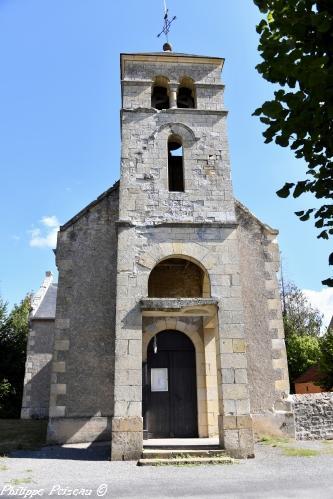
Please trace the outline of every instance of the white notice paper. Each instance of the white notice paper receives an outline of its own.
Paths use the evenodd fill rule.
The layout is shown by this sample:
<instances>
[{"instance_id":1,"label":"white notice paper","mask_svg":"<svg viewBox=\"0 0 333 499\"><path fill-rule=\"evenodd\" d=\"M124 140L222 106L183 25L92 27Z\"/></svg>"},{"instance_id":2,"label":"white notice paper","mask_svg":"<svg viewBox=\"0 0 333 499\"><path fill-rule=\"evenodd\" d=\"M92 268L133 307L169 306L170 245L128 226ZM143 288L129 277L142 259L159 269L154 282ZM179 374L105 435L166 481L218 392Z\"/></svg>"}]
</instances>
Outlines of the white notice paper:
<instances>
[{"instance_id":1,"label":"white notice paper","mask_svg":"<svg viewBox=\"0 0 333 499\"><path fill-rule=\"evenodd\" d=\"M154 392L167 392L168 390L168 369L166 368L151 368L151 391Z\"/></svg>"}]
</instances>

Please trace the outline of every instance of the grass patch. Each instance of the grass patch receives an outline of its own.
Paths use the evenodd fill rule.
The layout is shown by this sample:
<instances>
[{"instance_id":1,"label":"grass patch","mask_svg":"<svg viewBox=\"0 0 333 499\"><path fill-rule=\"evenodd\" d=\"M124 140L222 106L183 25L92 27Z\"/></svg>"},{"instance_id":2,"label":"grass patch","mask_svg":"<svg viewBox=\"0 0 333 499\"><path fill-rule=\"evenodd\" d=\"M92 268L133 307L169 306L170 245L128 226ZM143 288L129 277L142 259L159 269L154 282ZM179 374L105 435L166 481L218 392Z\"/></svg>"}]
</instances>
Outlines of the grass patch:
<instances>
[{"instance_id":1,"label":"grass patch","mask_svg":"<svg viewBox=\"0 0 333 499\"><path fill-rule=\"evenodd\" d=\"M29 477L25 477L23 478L19 478L13 479L6 483L8 483L12 485L18 485L26 483L31 483L34 481Z\"/></svg>"},{"instance_id":2,"label":"grass patch","mask_svg":"<svg viewBox=\"0 0 333 499\"><path fill-rule=\"evenodd\" d=\"M7 471L9 469L6 465L0 464L0 471Z\"/></svg>"},{"instance_id":3,"label":"grass patch","mask_svg":"<svg viewBox=\"0 0 333 499\"><path fill-rule=\"evenodd\" d=\"M259 443L266 445L269 445L273 447L277 447L287 443L289 442L289 439L286 437L272 436L268 435L264 435L260 438Z\"/></svg>"},{"instance_id":4,"label":"grass patch","mask_svg":"<svg viewBox=\"0 0 333 499\"><path fill-rule=\"evenodd\" d=\"M320 455L320 452L316 450L304 448L289 447L285 447L284 449L283 447L283 454L287 456L294 457L312 457Z\"/></svg>"},{"instance_id":5,"label":"grass patch","mask_svg":"<svg viewBox=\"0 0 333 499\"><path fill-rule=\"evenodd\" d=\"M34 471L31 469L26 469L25 468L24 472L30 473Z\"/></svg>"}]
</instances>

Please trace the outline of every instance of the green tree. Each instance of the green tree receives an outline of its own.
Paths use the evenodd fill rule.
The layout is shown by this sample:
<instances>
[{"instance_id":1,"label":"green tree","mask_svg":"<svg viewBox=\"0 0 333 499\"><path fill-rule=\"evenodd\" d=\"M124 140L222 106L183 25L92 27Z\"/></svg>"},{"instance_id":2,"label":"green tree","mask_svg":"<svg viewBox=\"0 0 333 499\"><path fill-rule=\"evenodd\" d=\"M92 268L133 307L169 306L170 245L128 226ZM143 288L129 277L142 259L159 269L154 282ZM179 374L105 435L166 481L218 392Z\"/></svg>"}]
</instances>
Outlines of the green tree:
<instances>
[{"instance_id":1,"label":"green tree","mask_svg":"<svg viewBox=\"0 0 333 499\"><path fill-rule=\"evenodd\" d=\"M303 293L293 282L288 282L280 285L280 291L282 304L285 335L286 339L293 335L302 336L313 336L317 337L320 335L323 318L319 311L312 307Z\"/></svg>"},{"instance_id":2,"label":"green tree","mask_svg":"<svg viewBox=\"0 0 333 499\"><path fill-rule=\"evenodd\" d=\"M321 340L321 352L319 365L320 371L322 375L322 379L320 385L327 390L333 390L333 330L328 328L328 330Z\"/></svg>"},{"instance_id":3,"label":"green tree","mask_svg":"<svg viewBox=\"0 0 333 499\"><path fill-rule=\"evenodd\" d=\"M322 316L317 309L313 308L301 290L292 282L281 283L280 290L283 313L283 318L286 341L286 345L288 364L290 383L292 387L296 378L307 370L311 366L318 363L320 358L321 348L320 334L322 323Z\"/></svg>"},{"instance_id":4,"label":"green tree","mask_svg":"<svg viewBox=\"0 0 333 499\"><path fill-rule=\"evenodd\" d=\"M286 345L288 361L289 376L291 384L293 384L296 378L305 372L311 366L318 363L320 356L320 338L313 336L291 334L286 341Z\"/></svg>"},{"instance_id":5,"label":"green tree","mask_svg":"<svg viewBox=\"0 0 333 499\"><path fill-rule=\"evenodd\" d=\"M318 238L328 239L333 233L333 207L332 202L333 182L333 0L253 0L266 17L257 25L257 31L260 35L259 50L263 61L257 67L258 72L267 80L282 87L274 92L274 99L267 101L254 112L266 126L264 134L266 144L273 141L283 147L289 146L295 153L296 158L304 159L308 167L305 178L295 183L288 182L276 193L281 197L288 197L291 193L295 198L306 193L311 193L318 199L324 200L320 207L311 207L295 213L301 221L309 220L310 216L314 218L315 227L319 229ZM333 278L327 278L322 283L333 287ZM329 264L333 266L333 252L329 257Z\"/></svg>"},{"instance_id":6,"label":"green tree","mask_svg":"<svg viewBox=\"0 0 333 499\"><path fill-rule=\"evenodd\" d=\"M11 313L7 314L7 305L0 298L0 417L6 418L19 417L22 399L26 352L27 337L29 329L30 295L23 299L19 305L15 305Z\"/></svg>"}]
</instances>

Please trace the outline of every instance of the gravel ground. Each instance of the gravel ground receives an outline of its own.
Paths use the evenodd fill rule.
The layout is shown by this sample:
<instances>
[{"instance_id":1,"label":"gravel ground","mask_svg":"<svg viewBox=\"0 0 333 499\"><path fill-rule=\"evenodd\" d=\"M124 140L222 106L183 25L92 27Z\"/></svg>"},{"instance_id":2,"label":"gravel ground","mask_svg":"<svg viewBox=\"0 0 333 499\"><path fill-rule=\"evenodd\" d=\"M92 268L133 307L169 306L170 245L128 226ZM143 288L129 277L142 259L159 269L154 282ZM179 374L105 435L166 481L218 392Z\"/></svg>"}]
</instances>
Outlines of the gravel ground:
<instances>
[{"instance_id":1,"label":"gravel ground","mask_svg":"<svg viewBox=\"0 0 333 499\"><path fill-rule=\"evenodd\" d=\"M9 456L0 458L0 497L31 497L33 493L38 497L76 496L80 497L84 494L91 497L130 498L215 498L290 498L333 499L333 442L315 442L293 442L276 447L269 445L256 444L256 458L228 465L193 466L175 467L137 467L134 462L108 462L110 451L109 444L95 444L90 446L78 445L58 447L46 447L38 451L17 451ZM315 456L310 457L284 456L285 447L316 450L320 453Z\"/></svg>"}]
</instances>

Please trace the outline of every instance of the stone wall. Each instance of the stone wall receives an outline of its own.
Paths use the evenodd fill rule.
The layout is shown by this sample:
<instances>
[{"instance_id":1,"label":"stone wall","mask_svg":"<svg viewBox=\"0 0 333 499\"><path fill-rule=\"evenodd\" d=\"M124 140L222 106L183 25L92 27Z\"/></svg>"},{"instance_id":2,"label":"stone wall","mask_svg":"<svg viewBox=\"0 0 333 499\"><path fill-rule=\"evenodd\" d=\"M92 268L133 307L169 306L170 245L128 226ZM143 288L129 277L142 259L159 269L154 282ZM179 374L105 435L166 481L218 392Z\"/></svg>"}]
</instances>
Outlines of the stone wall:
<instances>
[{"instance_id":1,"label":"stone wall","mask_svg":"<svg viewBox=\"0 0 333 499\"><path fill-rule=\"evenodd\" d=\"M187 57L185 62L176 61L173 55L168 55L164 54L160 56L155 56L153 61L148 63L146 57L144 64L137 55L136 60L131 60L130 56L123 55L123 82L122 107L125 109L134 109L139 107L146 108L151 108L151 89L154 79L158 76L163 76L174 85L178 85L184 76L192 78L195 82L197 108L203 110L217 110L221 108L224 87L221 83L220 78L222 59L214 59L200 58L200 63L198 63L198 59ZM207 60L205 64L202 63Z\"/></svg>"},{"instance_id":2,"label":"stone wall","mask_svg":"<svg viewBox=\"0 0 333 499\"><path fill-rule=\"evenodd\" d=\"M57 302L50 402L50 418L48 438L51 442L62 441L62 422L57 432L57 419L66 418L78 418L79 427L68 424L66 428L72 428L72 436L66 431L66 441L75 441L75 434L88 423L92 417L108 417L113 415L114 338L114 330L116 287L115 283L117 251L117 237L115 221L118 217L118 188L111 188L99 198L61 228L58 238L57 253L57 263L59 270L59 286ZM104 419L99 426L105 431ZM94 441L100 436L95 434Z\"/></svg>"},{"instance_id":3,"label":"stone wall","mask_svg":"<svg viewBox=\"0 0 333 499\"><path fill-rule=\"evenodd\" d=\"M287 397L289 393L289 382L282 316L277 275L279 268L279 254L278 245L276 240L277 232L261 222L244 207L241 203L237 202L236 207L237 220L239 224L238 233L239 234L241 279L248 361L248 370L251 406L251 414L262 414L269 411L271 420L271 413L275 410L287 410L280 405ZM272 352L269 356L266 352Z\"/></svg>"},{"instance_id":4,"label":"stone wall","mask_svg":"<svg viewBox=\"0 0 333 499\"><path fill-rule=\"evenodd\" d=\"M333 439L333 393L328 392L324 393L310 394L293 395L296 431L296 438L300 440Z\"/></svg>"},{"instance_id":5,"label":"stone wall","mask_svg":"<svg viewBox=\"0 0 333 499\"><path fill-rule=\"evenodd\" d=\"M23 393L21 415L23 419L35 418L39 419L48 417L49 411L50 386L51 378L51 369L54 338L54 330L55 308L57 290L57 286L53 281L53 277L51 272L47 271L44 279L39 289L31 298L30 325L27 341L27 353L25 367L24 388Z\"/></svg>"},{"instance_id":6,"label":"stone wall","mask_svg":"<svg viewBox=\"0 0 333 499\"><path fill-rule=\"evenodd\" d=\"M22 404L21 417L25 419L28 418L47 418L49 411L50 385L52 357L54 333L54 320L31 320L31 327L28 338L26 364L24 384L24 392Z\"/></svg>"},{"instance_id":7,"label":"stone wall","mask_svg":"<svg viewBox=\"0 0 333 499\"><path fill-rule=\"evenodd\" d=\"M122 136L122 157L120 191L120 221L128 221L133 224L171 222L220 222L235 223L234 203L231 182L226 123L227 114L222 101L223 86L220 81L220 74L223 63L221 59L187 58L181 61L174 57L166 55L146 58L143 64L141 56L126 56L122 57L122 96L123 106L121 114ZM150 107L151 84L154 78L162 74L173 83L179 82L185 75L195 81L197 92L197 109L174 108L159 111ZM175 135L182 139L183 151L184 179L185 187L184 192L168 192L168 150L167 146L170 135ZM212 101L212 93L216 90L218 97Z\"/></svg>"}]
</instances>

